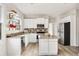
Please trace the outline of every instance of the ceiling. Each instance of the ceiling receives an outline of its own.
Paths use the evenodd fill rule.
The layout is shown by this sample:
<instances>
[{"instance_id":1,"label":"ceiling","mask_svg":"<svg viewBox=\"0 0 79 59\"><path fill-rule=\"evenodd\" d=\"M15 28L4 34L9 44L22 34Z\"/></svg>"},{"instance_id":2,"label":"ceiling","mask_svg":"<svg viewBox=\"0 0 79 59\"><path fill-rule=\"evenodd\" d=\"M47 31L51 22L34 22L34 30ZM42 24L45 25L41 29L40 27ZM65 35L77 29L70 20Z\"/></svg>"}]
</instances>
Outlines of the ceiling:
<instances>
[{"instance_id":1,"label":"ceiling","mask_svg":"<svg viewBox=\"0 0 79 59\"><path fill-rule=\"evenodd\" d=\"M62 13L71 9L75 7L75 3L16 3L13 5L17 5L16 6L23 14L28 15L42 15L43 14L51 16L56 16Z\"/></svg>"}]
</instances>

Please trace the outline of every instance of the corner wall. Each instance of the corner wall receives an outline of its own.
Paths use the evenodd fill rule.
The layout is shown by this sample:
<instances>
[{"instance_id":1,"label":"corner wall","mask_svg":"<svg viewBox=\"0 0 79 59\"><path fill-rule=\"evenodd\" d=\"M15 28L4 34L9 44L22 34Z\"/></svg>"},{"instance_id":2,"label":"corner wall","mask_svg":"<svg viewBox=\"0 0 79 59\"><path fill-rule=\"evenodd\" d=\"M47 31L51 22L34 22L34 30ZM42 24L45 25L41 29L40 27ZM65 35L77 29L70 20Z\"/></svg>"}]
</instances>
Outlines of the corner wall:
<instances>
[{"instance_id":1,"label":"corner wall","mask_svg":"<svg viewBox=\"0 0 79 59\"><path fill-rule=\"evenodd\" d=\"M56 24L56 31L55 31L57 36L59 36L58 31L57 33L58 29L59 28L57 28L59 24L60 23L71 22L70 26L71 24L70 29L70 37L71 35L70 40L70 45L73 46L77 46L77 39L76 34L77 36L76 31L76 9L72 9L69 11L64 13L57 17L57 20L55 24Z\"/></svg>"},{"instance_id":2,"label":"corner wall","mask_svg":"<svg viewBox=\"0 0 79 59\"><path fill-rule=\"evenodd\" d=\"M2 32L1 30L2 34L2 39L0 41L0 56L7 56L7 44L6 33L12 33L8 31L6 25L7 27L8 16L8 12L11 10L16 10L20 16L21 18L21 20L23 20L23 16L25 16L16 8L17 7L11 4L7 4L3 3L4 4L0 4L1 8L2 8L1 11L1 18L2 22L1 20L2 24ZM13 32L18 32L16 31L15 31ZM22 26L21 25L21 27L22 27Z\"/></svg>"},{"instance_id":3,"label":"corner wall","mask_svg":"<svg viewBox=\"0 0 79 59\"><path fill-rule=\"evenodd\" d=\"M5 14L4 8L6 8L1 4L0 4L1 8L1 18L2 22L1 20L2 25L1 30L1 34L0 47L0 56L6 56L7 55L6 50L6 38L5 35L6 37L5 32L5 21L4 23L5 17L4 18Z\"/></svg>"}]
</instances>

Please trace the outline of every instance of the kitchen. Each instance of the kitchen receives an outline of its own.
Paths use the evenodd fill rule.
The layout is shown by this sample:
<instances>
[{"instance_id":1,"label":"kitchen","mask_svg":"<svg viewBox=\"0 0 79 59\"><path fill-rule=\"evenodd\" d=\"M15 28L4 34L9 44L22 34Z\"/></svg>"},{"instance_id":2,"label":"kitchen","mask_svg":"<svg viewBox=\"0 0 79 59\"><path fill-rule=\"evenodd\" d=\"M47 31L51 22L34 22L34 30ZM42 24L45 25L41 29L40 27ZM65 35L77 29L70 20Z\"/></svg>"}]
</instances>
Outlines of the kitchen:
<instances>
[{"instance_id":1,"label":"kitchen","mask_svg":"<svg viewBox=\"0 0 79 59\"><path fill-rule=\"evenodd\" d=\"M65 3L61 4L29 4L31 3L20 4L16 3L14 4L2 4L4 8L2 9L4 9L3 13L5 17L1 16L4 20L3 22L2 20L2 25L3 23L5 28L4 31L6 32L3 32L5 37L3 37L7 40L5 41L6 46L5 51L6 51L6 55L9 56L51 56L68 55L78 55L78 49L74 47L78 47L78 40L75 40L75 29L68 29L72 31L68 31L71 33L67 33L67 36L70 41L68 41L69 43L70 44L66 46L63 44L61 44L62 35L64 38L65 36L60 33L63 32L64 29L62 30L63 25L60 24L64 23L62 24L69 22L71 23L69 24L71 24L69 28L75 28L76 24L74 23L76 23L75 18L76 9L71 8L70 7L76 4L63 4ZM67 10L73 9L72 10L72 11L65 13L61 13L61 16L57 15L59 16L54 15L56 14L56 11L54 10L53 10L55 5L56 6L57 6L57 8L55 8L57 10L68 7L70 8L70 9ZM49 17L49 13L53 12L54 17L50 16L52 15L51 13ZM61 6L63 5L64 7L58 8L58 7L60 5ZM52 8L53 11L52 12L51 10L51 6ZM65 12L67 11L65 8ZM36 8L36 9L33 8L37 7ZM45 14L46 12L48 14ZM27 6L26 8L24 7ZM26 11L27 9L27 13ZM65 34L64 32L63 34ZM33 9L30 9L31 8ZM45 13L44 12L45 10ZM61 11L58 11L59 12ZM8 20L5 20L6 19ZM68 51L65 51L66 50Z\"/></svg>"},{"instance_id":2,"label":"kitchen","mask_svg":"<svg viewBox=\"0 0 79 59\"><path fill-rule=\"evenodd\" d=\"M19 55L22 53L24 53L20 51L23 51L24 47L27 48L28 44L33 44L34 43L35 44L36 43L36 44L39 44L39 52L40 54L39 55L41 55L41 54L46 54L47 53L48 56L48 50L46 52L42 52L43 51L46 51L42 49L45 49L45 48L48 49L48 45L51 45L52 42L57 42L52 44L52 46L50 46L50 48L49 49L51 49L52 51L51 52L56 55L59 52L57 51L58 50L57 47L58 47L57 41L59 40L56 38L56 36L50 33L52 33L52 28L51 27L53 27L51 23L49 27L50 27L49 29L49 31L51 31L51 32L48 33L48 19L44 19L44 18L37 18L37 19L24 19L24 21L25 23L24 23L25 25L24 25L24 31L23 32L16 33L15 34L13 33L13 34L9 34L7 35L8 39L7 40L8 40L7 42L8 42L8 45L13 45L15 47L15 45L13 45L15 42L16 41L17 45L19 44L19 46L17 46L19 49L22 48L22 50L18 50ZM10 47L10 50L8 48L9 52L8 53L10 55L12 54L12 51L10 52L10 50L12 50L14 48L12 47L12 49L11 49L11 47L9 46ZM52 40L52 42L50 42L50 44L48 44L49 42L48 40L50 40L50 41ZM51 47L54 46L54 50L52 50L53 48L51 48ZM44 45L44 39L46 41ZM20 44L20 41L21 41L21 44ZM13 37L13 35L15 36ZM43 43L43 45L41 45ZM56 46L54 46L56 44ZM18 38L16 39L16 38ZM19 40L19 39L21 39ZM22 45L20 46L20 45ZM25 45L23 46L23 45ZM40 49L40 48L42 48ZM56 52L55 51L56 50ZM14 53L14 51L13 52ZM15 53L17 53L15 52ZM50 34L51 34L51 35ZM53 36L52 35L53 35ZM10 37L10 38L9 38ZM46 37L46 38L45 38ZM12 40L12 41L11 41ZM18 41L17 41L18 40ZM43 40L43 41L42 40ZM46 41L47 40L47 41ZM18 41L19 41L19 42ZM22 46L22 47L21 46ZM56 47L56 48L55 48ZM15 54L14 54L15 55ZM51 55L52 55L52 54Z\"/></svg>"}]
</instances>

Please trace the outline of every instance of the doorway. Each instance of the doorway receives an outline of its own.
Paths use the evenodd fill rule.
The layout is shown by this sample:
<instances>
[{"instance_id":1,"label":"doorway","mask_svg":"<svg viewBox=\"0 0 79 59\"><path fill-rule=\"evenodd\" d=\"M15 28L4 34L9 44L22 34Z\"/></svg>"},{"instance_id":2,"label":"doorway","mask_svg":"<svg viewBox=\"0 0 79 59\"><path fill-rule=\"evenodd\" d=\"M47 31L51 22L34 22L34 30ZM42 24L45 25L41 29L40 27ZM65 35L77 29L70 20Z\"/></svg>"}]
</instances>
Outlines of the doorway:
<instances>
[{"instance_id":1,"label":"doorway","mask_svg":"<svg viewBox=\"0 0 79 59\"><path fill-rule=\"evenodd\" d=\"M66 46L70 46L70 22L66 22L68 23L64 23L64 45Z\"/></svg>"}]
</instances>

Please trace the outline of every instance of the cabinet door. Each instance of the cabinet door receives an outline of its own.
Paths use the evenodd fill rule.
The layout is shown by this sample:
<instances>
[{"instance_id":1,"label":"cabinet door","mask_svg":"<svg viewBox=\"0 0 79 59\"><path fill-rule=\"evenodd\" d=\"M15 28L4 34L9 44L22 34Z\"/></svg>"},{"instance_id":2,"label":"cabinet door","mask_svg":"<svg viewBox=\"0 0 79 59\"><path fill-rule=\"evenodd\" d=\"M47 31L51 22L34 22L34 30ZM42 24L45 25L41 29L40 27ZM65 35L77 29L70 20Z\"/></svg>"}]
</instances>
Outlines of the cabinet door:
<instances>
[{"instance_id":1,"label":"cabinet door","mask_svg":"<svg viewBox=\"0 0 79 59\"><path fill-rule=\"evenodd\" d=\"M58 51L58 42L52 39L49 39L49 55L57 55Z\"/></svg>"},{"instance_id":2,"label":"cabinet door","mask_svg":"<svg viewBox=\"0 0 79 59\"><path fill-rule=\"evenodd\" d=\"M32 26L33 28L37 28L37 21L38 20L34 19L32 21Z\"/></svg>"},{"instance_id":3,"label":"cabinet door","mask_svg":"<svg viewBox=\"0 0 79 59\"><path fill-rule=\"evenodd\" d=\"M28 38L29 40L29 38L27 33L25 36L25 46L26 48L29 42Z\"/></svg>"},{"instance_id":4,"label":"cabinet door","mask_svg":"<svg viewBox=\"0 0 79 59\"><path fill-rule=\"evenodd\" d=\"M39 55L48 55L48 40L46 39L39 39Z\"/></svg>"},{"instance_id":5,"label":"cabinet door","mask_svg":"<svg viewBox=\"0 0 79 59\"><path fill-rule=\"evenodd\" d=\"M37 18L37 24L44 24L44 20L46 19L42 18Z\"/></svg>"},{"instance_id":6,"label":"cabinet door","mask_svg":"<svg viewBox=\"0 0 79 59\"><path fill-rule=\"evenodd\" d=\"M24 19L23 27L26 28L28 28L29 23L29 19Z\"/></svg>"},{"instance_id":7,"label":"cabinet door","mask_svg":"<svg viewBox=\"0 0 79 59\"><path fill-rule=\"evenodd\" d=\"M10 56L16 56L21 55L21 38L16 37L14 38L8 38L7 41L7 51L8 49L7 53L8 52L7 54Z\"/></svg>"},{"instance_id":8,"label":"cabinet door","mask_svg":"<svg viewBox=\"0 0 79 59\"><path fill-rule=\"evenodd\" d=\"M34 43L37 42L36 35L36 33L33 33L29 34L29 41L30 43Z\"/></svg>"},{"instance_id":9,"label":"cabinet door","mask_svg":"<svg viewBox=\"0 0 79 59\"><path fill-rule=\"evenodd\" d=\"M45 28L48 28L48 19L46 19L44 20Z\"/></svg>"},{"instance_id":10,"label":"cabinet door","mask_svg":"<svg viewBox=\"0 0 79 59\"><path fill-rule=\"evenodd\" d=\"M37 28L37 22L36 21L38 20L34 19L29 19L28 22L28 28Z\"/></svg>"},{"instance_id":11,"label":"cabinet door","mask_svg":"<svg viewBox=\"0 0 79 59\"><path fill-rule=\"evenodd\" d=\"M29 43L31 42L31 38L30 34L27 34Z\"/></svg>"},{"instance_id":12,"label":"cabinet door","mask_svg":"<svg viewBox=\"0 0 79 59\"><path fill-rule=\"evenodd\" d=\"M28 24L28 28L32 28L33 26L33 24L32 19L29 19Z\"/></svg>"},{"instance_id":13,"label":"cabinet door","mask_svg":"<svg viewBox=\"0 0 79 59\"><path fill-rule=\"evenodd\" d=\"M34 34L31 34L32 40L32 42L36 43L37 41L36 37L36 33L32 33Z\"/></svg>"}]
</instances>

